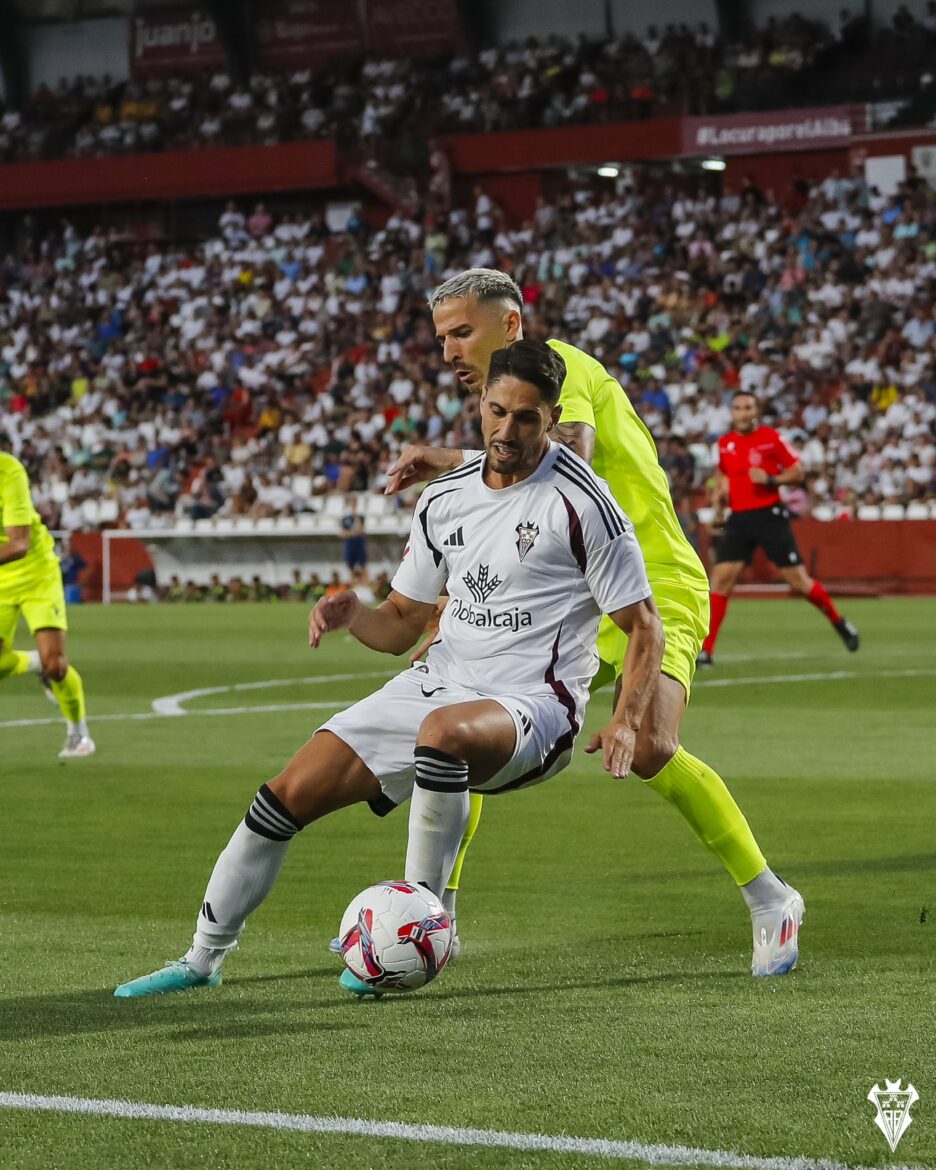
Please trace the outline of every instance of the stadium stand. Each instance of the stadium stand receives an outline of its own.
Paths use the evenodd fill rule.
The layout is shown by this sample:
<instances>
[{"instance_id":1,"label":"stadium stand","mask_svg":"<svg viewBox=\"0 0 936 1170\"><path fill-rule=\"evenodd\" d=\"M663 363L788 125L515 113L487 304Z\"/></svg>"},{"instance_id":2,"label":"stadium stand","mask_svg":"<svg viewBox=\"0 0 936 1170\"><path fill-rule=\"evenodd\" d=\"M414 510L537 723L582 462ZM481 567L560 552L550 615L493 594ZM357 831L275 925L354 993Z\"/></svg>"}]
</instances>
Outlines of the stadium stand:
<instances>
[{"instance_id":1,"label":"stadium stand","mask_svg":"<svg viewBox=\"0 0 936 1170\"><path fill-rule=\"evenodd\" d=\"M43 515L54 528L173 527L179 519L247 525L321 512L329 531L329 496L380 491L388 464L405 440L476 445L475 411L442 364L424 305L426 287L464 266L485 265L509 268L524 291L528 334L569 338L596 355L617 374L659 444L679 508L690 525L714 465L715 439L727 426L726 394L739 386L756 389L771 420L802 448L807 483L790 495L793 511L821 516L933 514L936 501L933 422L936 417L936 350L932 295L936 258L936 202L930 188L912 176L892 198L881 199L860 177L833 176L782 205L755 188L724 198L657 187L613 192L584 182L538 208L533 221L511 227L483 191L467 206L425 221L394 216L380 229L353 220L344 232L330 233L320 214L273 216L263 207L226 207L214 236L194 246L135 245L99 229L82 238L72 228L27 241L3 263L0 309L0 396L12 449L28 465Z\"/></svg>"},{"instance_id":2,"label":"stadium stand","mask_svg":"<svg viewBox=\"0 0 936 1170\"><path fill-rule=\"evenodd\" d=\"M64 78L55 86L41 85L22 108L0 106L0 162L282 142L328 137L369 146L403 136L409 144L408 163L425 163L425 141L433 135L630 120L663 113L706 114L873 100L888 103L887 118L897 124L919 124L936 114L936 92L930 61L936 36L936 8L931 4L917 16L902 6L887 24L872 30L863 17L843 11L835 26L791 12L726 42L705 23L649 25L642 37L630 32L607 40L553 36L486 48L474 54L422 60L370 60L268 74L258 72L240 86L222 69L207 78L161 77L116 82L108 76Z\"/></svg>"}]
</instances>

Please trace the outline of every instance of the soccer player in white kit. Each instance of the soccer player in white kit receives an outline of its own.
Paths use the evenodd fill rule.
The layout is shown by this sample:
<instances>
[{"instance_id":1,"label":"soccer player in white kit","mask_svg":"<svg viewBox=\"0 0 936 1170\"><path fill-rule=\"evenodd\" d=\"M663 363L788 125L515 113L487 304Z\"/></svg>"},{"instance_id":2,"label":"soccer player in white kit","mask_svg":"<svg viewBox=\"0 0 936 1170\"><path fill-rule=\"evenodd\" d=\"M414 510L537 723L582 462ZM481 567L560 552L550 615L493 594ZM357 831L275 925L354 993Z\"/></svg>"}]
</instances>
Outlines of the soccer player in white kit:
<instances>
[{"instance_id":1,"label":"soccer player in white kit","mask_svg":"<svg viewBox=\"0 0 936 1170\"><path fill-rule=\"evenodd\" d=\"M639 728L660 670L664 638L633 529L606 486L582 459L547 438L561 415L557 403L566 368L560 355L541 342L522 341L493 354L481 409L485 452L429 485L416 506L410 538L387 601L371 610L349 592L322 599L310 614L310 646L317 647L326 631L344 629L373 649L401 655L418 641L443 587L450 597L427 661L404 671L373 695L327 721L275 779L263 785L215 866L199 912L193 945L183 958L116 989L117 997L137 997L219 984L223 959L236 946L248 915L261 904L276 880L291 839L305 826L340 808L365 800L380 813L411 798L405 879L443 893L468 819L469 789L493 794L526 787L551 777L567 766L584 717L591 679L597 669L596 636L601 613L606 612L628 636L621 694L609 724L594 736L585 751L603 753L604 768L618 779L628 775Z\"/></svg>"}]
</instances>

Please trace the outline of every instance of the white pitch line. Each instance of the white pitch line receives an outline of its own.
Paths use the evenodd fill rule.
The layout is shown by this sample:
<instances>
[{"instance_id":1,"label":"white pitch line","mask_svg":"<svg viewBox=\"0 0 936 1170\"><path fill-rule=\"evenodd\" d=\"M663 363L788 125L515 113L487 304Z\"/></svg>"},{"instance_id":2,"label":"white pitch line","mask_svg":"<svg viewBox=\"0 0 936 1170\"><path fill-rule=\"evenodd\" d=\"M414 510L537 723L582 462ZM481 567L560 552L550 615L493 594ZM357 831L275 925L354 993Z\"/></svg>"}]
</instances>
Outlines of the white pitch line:
<instances>
[{"instance_id":1,"label":"white pitch line","mask_svg":"<svg viewBox=\"0 0 936 1170\"><path fill-rule=\"evenodd\" d=\"M567 1136L443 1126L425 1124L271 1112L253 1112L62 1096L44 1096L15 1092L0 1092L0 1107L19 1110L57 1112L124 1119L243 1126L295 1132L362 1137L461 1146L582 1155L646 1163L662 1167L709 1166L724 1170L866 1170L836 1161L798 1156L753 1156L728 1151L610 1139L592 1139ZM888 1170L924 1170L923 1166L888 1166Z\"/></svg>"},{"instance_id":2,"label":"white pitch line","mask_svg":"<svg viewBox=\"0 0 936 1170\"><path fill-rule=\"evenodd\" d=\"M192 710L170 708L132 713L111 713L91 716L91 723L108 722L141 721L156 719L185 717L247 715L322 710L343 710L356 700L301 702L297 703L198 709ZM877 671L870 675L855 671L842 671L805 674L697 679L692 689L705 688L768 685L802 682L835 681L865 678L869 679L927 677L936 676L936 668ZM272 680L266 683L236 684L186 694L225 693L235 690L257 689L266 686L302 683L302 679ZM19 719L0 722L0 729L60 725L62 721L59 716L33 719ZM387 672L374 672L370 675L349 675L350 679L368 677L387 677ZM183 698L184 694L165 697L172 700ZM319 676L318 681L325 681L330 676ZM153 700L154 708L162 700Z\"/></svg>"},{"instance_id":3,"label":"white pitch line","mask_svg":"<svg viewBox=\"0 0 936 1170\"><path fill-rule=\"evenodd\" d=\"M886 670L871 673L845 670L821 673L810 673L734 678L705 678L693 683L693 689L700 687L713 687L750 686L762 684L778 684L800 682L833 681L865 678L872 680L883 678L905 678L931 676L936 675L936 669L930 668Z\"/></svg>"},{"instance_id":4,"label":"white pitch line","mask_svg":"<svg viewBox=\"0 0 936 1170\"><path fill-rule=\"evenodd\" d=\"M200 709L196 711L181 711L182 716L221 716L314 710L342 710L356 700L341 700L298 703ZM169 713L157 711L131 713L108 713L89 716L90 723L158 720L178 717L176 713ZM8 728L59 725L63 722L61 717L45 717L47 718L13 720L0 722L0 729Z\"/></svg>"},{"instance_id":5,"label":"white pitch line","mask_svg":"<svg viewBox=\"0 0 936 1170\"><path fill-rule=\"evenodd\" d=\"M344 673L328 675L307 676L299 678L275 679L195 689L155 699L152 703L152 710L163 715L179 716L190 714L182 707L182 703L197 698L219 694L296 685L310 685L369 678L386 678L397 672L391 671L371 671L370 672Z\"/></svg>"}]
</instances>

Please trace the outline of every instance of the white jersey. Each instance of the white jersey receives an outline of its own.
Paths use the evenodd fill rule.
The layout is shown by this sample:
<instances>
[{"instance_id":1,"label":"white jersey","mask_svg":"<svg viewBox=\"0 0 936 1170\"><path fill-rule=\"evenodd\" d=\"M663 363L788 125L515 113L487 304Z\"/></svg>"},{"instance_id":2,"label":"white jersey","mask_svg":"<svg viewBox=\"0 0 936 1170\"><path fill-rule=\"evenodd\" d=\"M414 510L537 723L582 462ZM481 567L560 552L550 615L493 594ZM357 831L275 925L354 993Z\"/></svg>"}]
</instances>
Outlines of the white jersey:
<instances>
[{"instance_id":1,"label":"white jersey","mask_svg":"<svg viewBox=\"0 0 936 1170\"><path fill-rule=\"evenodd\" d=\"M392 582L393 589L414 601L433 603L444 590L450 595L428 660L434 674L483 695L544 694L559 698L579 727L598 662L595 644L600 616L651 597L643 559L632 526L603 481L580 458L563 446L552 443L534 474L512 486L493 490L481 478L487 456L482 453L434 481L420 497L414 515L409 544Z\"/></svg>"}]
</instances>

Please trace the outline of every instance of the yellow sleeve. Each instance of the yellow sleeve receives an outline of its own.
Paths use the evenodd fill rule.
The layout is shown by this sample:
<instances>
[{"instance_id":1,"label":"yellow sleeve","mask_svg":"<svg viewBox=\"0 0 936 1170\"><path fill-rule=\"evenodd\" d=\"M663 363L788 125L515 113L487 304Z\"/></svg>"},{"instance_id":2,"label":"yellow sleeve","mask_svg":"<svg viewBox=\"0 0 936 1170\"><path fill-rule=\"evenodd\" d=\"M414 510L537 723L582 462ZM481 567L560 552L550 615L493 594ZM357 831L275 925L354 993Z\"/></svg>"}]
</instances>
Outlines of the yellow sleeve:
<instances>
[{"instance_id":1,"label":"yellow sleeve","mask_svg":"<svg viewBox=\"0 0 936 1170\"><path fill-rule=\"evenodd\" d=\"M595 415L596 370L604 377L608 376L600 365L572 346L551 340L549 344L565 359L567 373L561 389L560 402L562 408L561 423L585 423L597 430Z\"/></svg>"},{"instance_id":2,"label":"yellow sleeve","mask_svg":"<svg viewBox=\"0 0 936 1170\"><path fill-rule=\"evenodd\" d=\"M30 526L33 518L33 510L27 473L23 465L17 461L11 461L12 465L3 478L2 495L2 512L4 528Z\"/></svg>"}]
</instances>

